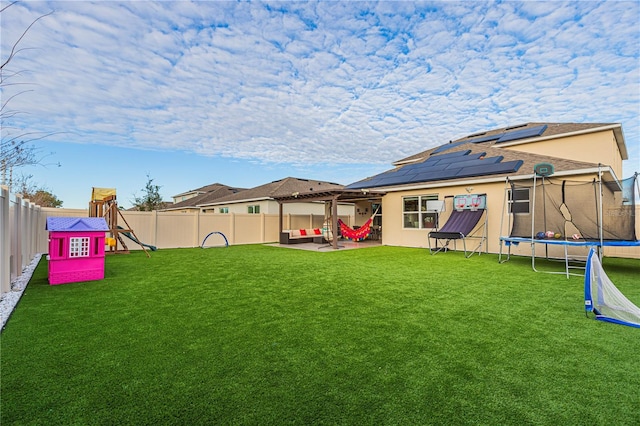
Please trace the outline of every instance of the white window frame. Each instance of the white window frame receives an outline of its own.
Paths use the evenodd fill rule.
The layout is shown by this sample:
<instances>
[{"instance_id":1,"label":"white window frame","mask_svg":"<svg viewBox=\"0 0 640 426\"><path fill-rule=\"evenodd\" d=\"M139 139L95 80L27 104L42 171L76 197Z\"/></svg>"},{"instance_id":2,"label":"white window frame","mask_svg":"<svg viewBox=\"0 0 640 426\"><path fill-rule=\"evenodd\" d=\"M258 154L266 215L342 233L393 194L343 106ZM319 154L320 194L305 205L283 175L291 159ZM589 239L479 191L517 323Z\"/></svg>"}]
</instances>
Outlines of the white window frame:
<instances>
[{"instance_id":1,"label":"white window frame","mask_svg":"<svg viewBox=\"0 0 640 426\"><path fill-rule=\"evenodd\" d=\"M438 201L438 194L426 194L424 195L408 196L402 197L402 228L407 230L412 229L418 230L425 229L435 229L438 225L438 217L439 213L437 212L427 210L427 201ZM405 202L411 199L415 199L417 202L417 210L405 210L407 203ZM426 223L433 223L433 226L426 227ZM430 221L425 220L430 218L434 219ZM410 223L415 226L406 226Z\"/></svg>"},{"instance_id":2,"label":"white window frame","mask_svg":"<svg viewBox=\"0 0 640 426\"><path fill-rule=\"evenodd\" d=\"M259 204L257 205L249 205L247 209L248 214L260 214L260 206Z\"/></svg>"},{"instance_id":3,"label":"white window frame","mask_svg":"<svg viewBox=\"0 0 640 426\"><path fill-rule=\"evenodd\" d=\"M219 213L224 214L228 214L229 212L229 207L220 207L218 210Z\"/></svg>"},{"instance_id":4,"label":"white window frame","mask_svg":"<svg viewBox=\"0 0 640 426\"><path fill-rule=\"evenodd\" d=\"M531 213L531 188L517 188L514 190L508 189L507 199L508 203L508 213L513 214L527 215ZM526 196L517 194L519 193L522 194L526 191ZM518 206L515 210L513 207L517 205Z\"/></svg>"},{"instance_id":5,"label":"white window frame","mask_svg":"<svg viewBox=\"0 0 640 426\"><path fill-rule=\"evenodd\" d=\"M69 258L75 258L90 257L90 237L69 237Z\"/></svg>"}]
</instances>

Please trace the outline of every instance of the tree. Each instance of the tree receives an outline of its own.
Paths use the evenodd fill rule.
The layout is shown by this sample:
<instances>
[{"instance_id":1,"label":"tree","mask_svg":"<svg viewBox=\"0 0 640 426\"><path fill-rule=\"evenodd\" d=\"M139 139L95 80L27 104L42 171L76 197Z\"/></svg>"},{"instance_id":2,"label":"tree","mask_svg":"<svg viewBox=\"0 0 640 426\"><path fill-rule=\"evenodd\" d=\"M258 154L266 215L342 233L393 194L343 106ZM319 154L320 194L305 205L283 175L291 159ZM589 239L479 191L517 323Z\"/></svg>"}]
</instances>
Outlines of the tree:
<instances>
[{"instance_id":1,"label":"tree","mask_svg":"<svg viewBox=\"0 0 640 426\"><path fill-rule=\"evenodd\" d=\"M25 112L11 109L9 103L16 97L29 91L25 90L7 94L7 88L14 86L19 86L27 84L18 80L24 71L10 69L11 62L18 54L26 49L19 48L19 45L33 25L41 19L51 14L52 12L38 17L25 29L12 46L7 56L0 58L0 92L6 97L0 103L0 160L0 177L2 185L9 185L10 189L14 189L13 173L15 169L30 165L44 165L43 160L50 154L42 155L41 150L31 143L50 135L42 132L25 131L11 126L11 119ZM0 18L4 18L8 8L17 3L16 1L0 9Z\"/></svg>"},{"instance_id":2,"label":"tree","mask_svg":"<svg viewBox=\"0 0 640 426\"><path fill-rule=\"evenodd\" d=\"M30 183L31 175L23 176L18 178L16 184L17 192L21 193L23 198L28 200L42 207L48 207L59 208L63 206L63 201L59 200L49 189Z\"/></svg>"},{"instance_id":3,"label":"tree","mask_svg":"<svg viewBox=\"0 0 640 426\"><path fill-rule=\"evenodd\" d=\"M143 197L137 197L134 193L134 200L132 201L134 209L138 211L151 211L163 208L165 203L163 201L159 191L161 187L153 184L153 180L147 173L147 182L143 191Z\"/></svg>"},{"instance_id":4,"label":"tree","mask_svg":"<svg viewBox=\"0 0 640 426\"><path fill-rule=\"evenodd\" d=\"M56 197L55 195L48 191L43 189L39 189L33 194L27 197L30 201L42 207L49 207L58 208L62 207L63 202Z\"/></svg>"}]
</instances>

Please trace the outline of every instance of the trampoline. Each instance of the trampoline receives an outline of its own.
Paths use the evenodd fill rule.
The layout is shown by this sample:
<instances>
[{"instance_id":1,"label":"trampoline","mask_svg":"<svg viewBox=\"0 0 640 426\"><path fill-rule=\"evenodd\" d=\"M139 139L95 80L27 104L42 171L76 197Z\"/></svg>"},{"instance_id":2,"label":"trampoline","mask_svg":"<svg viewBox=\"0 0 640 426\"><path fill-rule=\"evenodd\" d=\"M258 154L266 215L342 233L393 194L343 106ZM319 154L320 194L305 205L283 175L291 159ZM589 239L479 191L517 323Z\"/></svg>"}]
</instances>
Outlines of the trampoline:
<instances>
[{"instance_id":1,"label":"trampoline","mask_svg":"<svg viewBox=\"0 0 640 426\"><path fill-rule=\"evenodd\" d=\"M578 240L542 239L519 237L500 237L500 242L499 263L503 263L510 260L512 245L516 246L522 243L527 243L531 244L532 253L531 258L532 269L536 272L543 272L553 274L564 274L567 278L572 275L583 277L584 273L576 273L570 271L574 270L585 270L587 257L582 258L576 257L572 257L569 252L569 247L584 247L587 249L595 248L597 252L603 247L629 247L640 246L640 241L606 240L602 241L594 240ZM564 271L542 271L536 268L536 259L535 248L536 244L544 246L558 246L562 247L564 254L564 258L556 260L564 262ZM503 259L503 246L507 247L506 259ZM549 260L548 256L545 257Z\"/></svg>"},{"instance_id":2,"label":"trampoline","mask_svg":"<svg viewBox=\"0 0 640 426\"><path fill-rule=\"evenodd\" d=\"M509 235L500 237L499 263L503 263L510 259L512 247L524 243L531 244L531 263L534 271L559 274L584 276L589 248L595 249L601 259L603 247L638 247L640 243L636 237L636 200L640 191L638 184L638 173L627 179L619 181L613 177L606 181L603 178L604 173L599 165L597 177L587 181L571 181L560 178L551 178L554 168L551 164L543 163L535 166L532 180L515 182L507 179L502 229L505 216L509 218ZM536 257L542 257L540 253L536 254L536 246L544 248L544 259L564 262L564 271L542 271L536 267ZM506 258L503 258L504 247L507 248ZM584 255L580 255L580 248L585 248ZM574 273L577 268L583 272ZM550 251L554 252L553 256L549 255Z\"/></svg>"}]
</instances>

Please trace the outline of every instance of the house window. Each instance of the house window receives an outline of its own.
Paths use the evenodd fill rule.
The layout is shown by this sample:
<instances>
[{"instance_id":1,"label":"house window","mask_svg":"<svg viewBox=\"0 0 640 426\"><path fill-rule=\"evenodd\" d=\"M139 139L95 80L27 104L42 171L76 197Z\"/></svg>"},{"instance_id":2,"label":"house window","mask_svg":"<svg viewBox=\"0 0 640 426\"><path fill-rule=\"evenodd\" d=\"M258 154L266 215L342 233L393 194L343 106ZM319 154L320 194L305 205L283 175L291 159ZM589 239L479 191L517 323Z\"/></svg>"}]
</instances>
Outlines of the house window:
<instances>
[{"instance_id":1,"label":"house window","mask_svg":"<svg viewBox=\"0 0 640 426\"><path fill-rule=\"evenodd\" d=\"M428 201L434 201L438 200L438 195L424 195L422 196L403 197L403 227L406 229L427 229L436 228L437 226L438 213L428 209Z\"/></svg>"},{"instance_id":2,"label":"house window","mask_svg":"<svg viewBox=\"0 0 640 426\"><path fill-rule=\"evenodd\" d=\"M508 190L508 203L509 213L518 214L526 214L530 213L530 192L529 188L524 188L520 189Z\"/></svg>"},{"instance_id":3,"label":"house window","mask_svg":"<svg viewBox=\"0 0 640 426\"><path fill-rule=\"evenodd\" d=\"M258 205L252 205L248 206L248 213L251 214L259 214L260 212L260 206Z\"/></svg>"},{"instance_id":4,"label":"house window","mask_svg":"<svg viewBox=\"0 0 640 426\"><path fill-rule=\"evenodd\" d=\"M223 213L228 214L229 212L229 208L227 207L220 207L219 209L219 213Z\"/></svg>"},{"instance_id":5,"label":"house window","mask_svg":"<svg viewBox=\"0 0 640 426\"><path fill-rule=\"evenodd\" d=\"M90 237L73 237L69 239L70 244L69 253L69 257L72 258L85 257L89 257L89 245Z\"/></svg>"}]
</instances>

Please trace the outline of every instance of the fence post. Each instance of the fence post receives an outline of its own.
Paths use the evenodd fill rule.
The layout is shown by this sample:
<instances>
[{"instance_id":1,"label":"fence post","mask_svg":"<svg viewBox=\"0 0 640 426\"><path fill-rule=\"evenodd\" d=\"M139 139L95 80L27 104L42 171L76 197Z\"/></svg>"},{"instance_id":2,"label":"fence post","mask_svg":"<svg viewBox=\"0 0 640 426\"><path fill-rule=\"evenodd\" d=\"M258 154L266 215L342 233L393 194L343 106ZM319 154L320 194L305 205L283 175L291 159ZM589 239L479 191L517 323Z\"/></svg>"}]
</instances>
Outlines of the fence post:
<instances>
[{"instance_id":1,"label":"fence post","mask_svg":"<svg viewBox=\"0 0 640 426\"><path fill-rule=\"evenodd\" d=\"M10 226L9 214L10 196L8 187L4 185L0 187L0 294L3 294L11 290L11 280L10 269L11 249Z\"/></svg>"},{"instance_id":2,"label":"fence post","mask_svg":"<svg viewBox=\"0 0 640 426\"><path fill-rule=\"evenodd\" d=\"M22 228L22 196L16 193L14 204L13 228L11 237L12 241L12 246L11 250L13 255L11 262L11 276L12 280L21 275L22 267L22 246L21 242L22 238L21 236Z\"/></svg>"},{"instance_id":3,"label":"fence post","mask_svg":"<svg viewBox=\"0 0 640 426\"><path fill-rule=\"evenodd\" d=\"M156 246L158 245L157 241L158 241L158 210L154 210L150 213L152 213L151 225L152 229L152 240L153 240L150 244Z\"/></svg>"},{"instance_id":4,"label":"fence post","mask_svg":"<svg viewBox=\"0 0 640 426\"><path fill-rule=\"evenodd\" d=\"M235 222L236 224L235 217L235 213L231 213L229 216L230 222L230 229L229 244L233 245L234 243L235 245Z\"/></svg>"},{"instance_id":5,"label":"fence post","mask_svg":"<svg viewBox=\"0 0 640 426\"><path fill-rule=\"evenodd\" d=\"M38 237L40 233L39 226L38 228L40 218L41 208L39 205L35 205L32 213L31 228L31 250L29 254L29 259L32 259L39 253L38 248Z\"/></svg>"},{"instance_id":6,"label":"fence post","mask_svg":"<svg viewBox=\"0 0 640 426\"><path fill-rule=\"evenodd\" d=\"M194 226L195 235L194 238L194 243L195 241L194 247L196 247L200 246L199 236L200 234L200 209L197 209L193 215L195 223Z\"/></svg>"},{"instance_id":7,"label":"fence post","mask_svg":"<svg viewBox=\"0 0 640 426\"><path fill-rule=\"evenodd\" d=\"M30 255L31 249L30 245L31 237L31 220L33 203L31 203L29 199L23 199L23 212L22 221L21 240L22 250L20 270L20 276L23 269L26 267L30 260Z\"/></svg>"}]
</instances>

